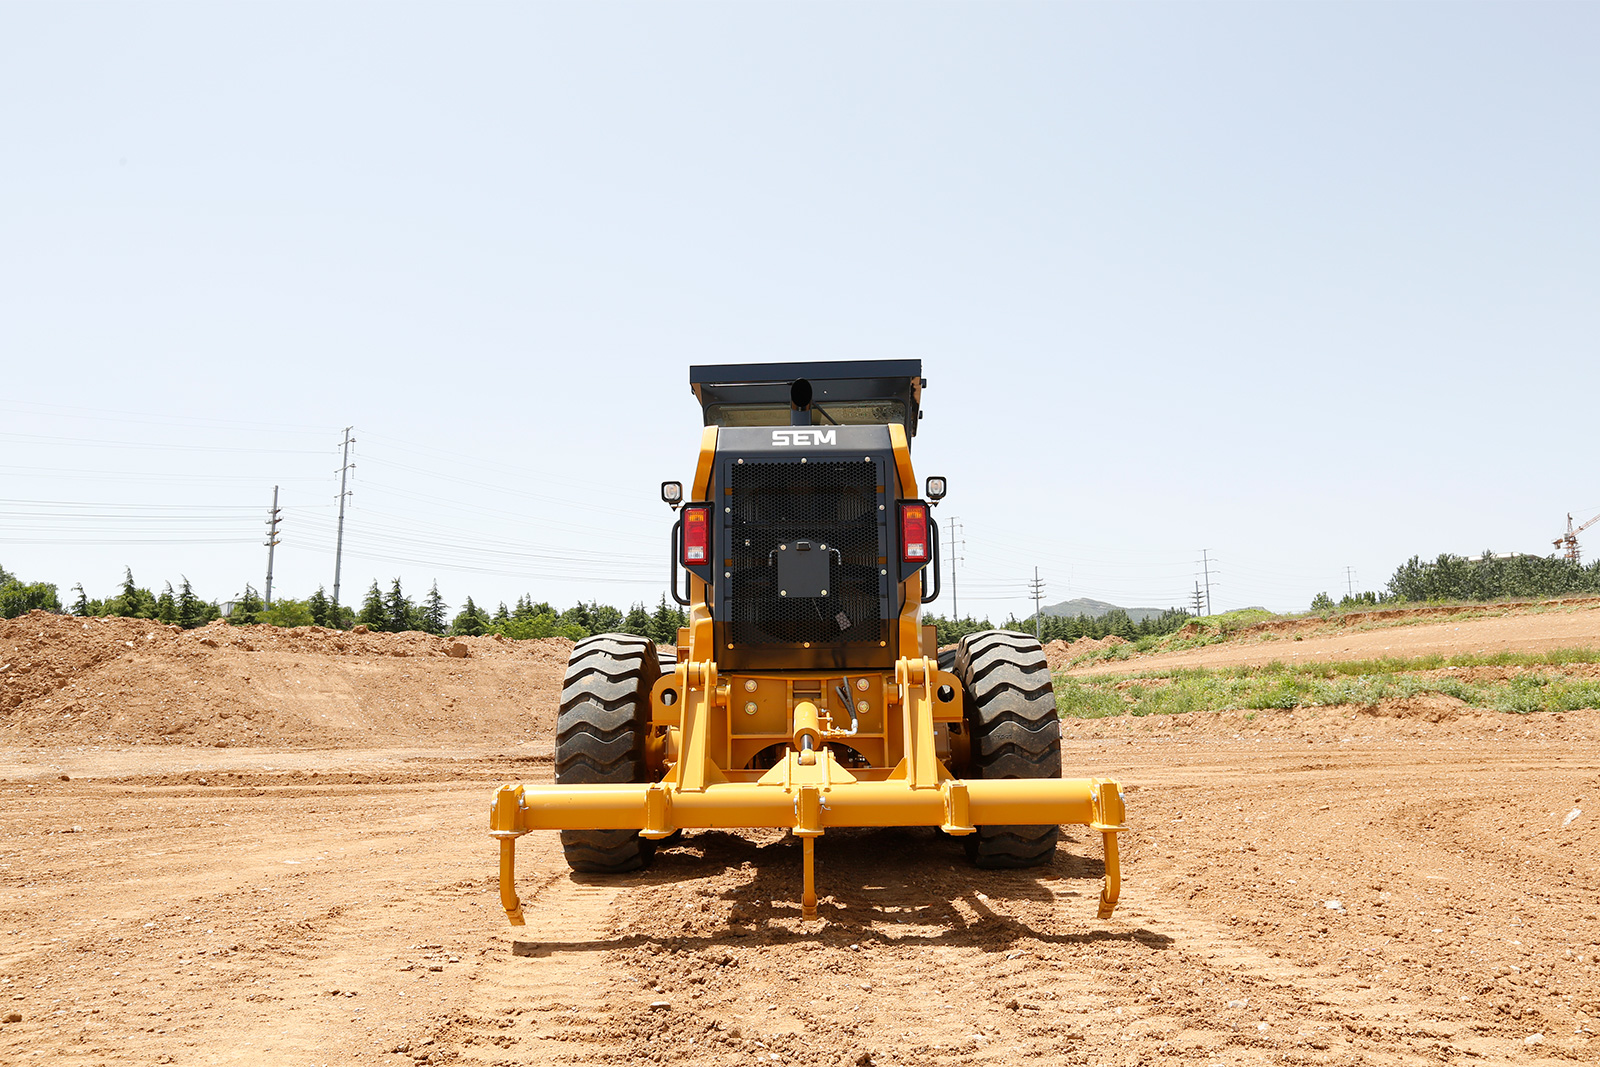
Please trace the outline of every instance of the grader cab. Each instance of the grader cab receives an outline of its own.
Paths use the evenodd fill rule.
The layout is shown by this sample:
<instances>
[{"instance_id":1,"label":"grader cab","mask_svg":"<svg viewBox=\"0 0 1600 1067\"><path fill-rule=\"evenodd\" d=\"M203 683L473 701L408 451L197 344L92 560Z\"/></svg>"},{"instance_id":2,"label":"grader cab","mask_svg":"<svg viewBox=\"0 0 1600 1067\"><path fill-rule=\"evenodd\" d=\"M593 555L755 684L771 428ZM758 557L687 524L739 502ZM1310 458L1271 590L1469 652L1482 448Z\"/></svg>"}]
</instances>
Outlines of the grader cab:
<instances>
[{"instance_id":1,"label":"grader cab","mask_svg":"<svg viewBox=\"0 0 1600 1067\"><path fill-rule=\"evenodd\" d=\"M1103 835L1105 877L1098 917L1111 917L1120 887L1116 833L1125 829L1123 797L1115 780L1060 778L1060 733L1049 669L1036 640L1009 630L971 634L942 656L920 610L940 593L940 544L932 509L945 494L944 478L929 478L921 494L910 460L923 385L920 360L691 366L690 385L703 408L705 426L692 483L663 482L662 497L676 512L671 549L672 595L690 610L673 655L643 637L606 633L576 643L566 673L557 727L554 785L502 785L491 808L491 834L500 841L502 901L512 925L524 924L514 885L514 840L530 830L559 830L567 862L576 871L614 874L650 863L657 842L686 829L777 827L790 829L803 843L802 916L815 919L814 838L840 827L933 826L964 838L967 856L980 867L1028 867L1050 862L1061 824L1084 824Z\"/></svg>"}]
</instances>

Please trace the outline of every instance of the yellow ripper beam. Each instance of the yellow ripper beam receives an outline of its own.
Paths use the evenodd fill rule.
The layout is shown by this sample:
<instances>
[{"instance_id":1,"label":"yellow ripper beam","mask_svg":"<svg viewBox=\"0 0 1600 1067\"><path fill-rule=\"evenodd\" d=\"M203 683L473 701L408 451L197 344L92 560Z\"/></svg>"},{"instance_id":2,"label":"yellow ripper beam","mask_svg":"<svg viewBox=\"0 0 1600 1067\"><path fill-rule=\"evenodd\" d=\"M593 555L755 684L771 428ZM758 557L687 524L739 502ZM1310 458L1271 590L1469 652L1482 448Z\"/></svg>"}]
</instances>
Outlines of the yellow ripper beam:
<instances>
[{"instance_id":1,"label":"yellow ripper beam","mask_svg":"<svg viewBox=\"0 0 1600 1067\"><path fill-rule=\"evenodd\" d=\"M815 918L811 838L835 827L936 826L954 835L970 834L980 825L1084 824L1103 835L1106 870L1098 917L1109 919L1118 899L1121 881L1115 835L1127 828L1119 784L1109 779L942 780L919 787L903 779L858 782L823 749L809 764L801 759L813 752L795 752L756 783L717 783L683 790L670 781L652 784L563 786L505 785L498 790L491 811L491 835L501 841L501 897L511 924L523 925L520 903L514 890L514 839L533 830L580 829L637 829L647 838L663 838L680 828L788 827L806 841L804 918Z\"/></svg>"}]
</instances>

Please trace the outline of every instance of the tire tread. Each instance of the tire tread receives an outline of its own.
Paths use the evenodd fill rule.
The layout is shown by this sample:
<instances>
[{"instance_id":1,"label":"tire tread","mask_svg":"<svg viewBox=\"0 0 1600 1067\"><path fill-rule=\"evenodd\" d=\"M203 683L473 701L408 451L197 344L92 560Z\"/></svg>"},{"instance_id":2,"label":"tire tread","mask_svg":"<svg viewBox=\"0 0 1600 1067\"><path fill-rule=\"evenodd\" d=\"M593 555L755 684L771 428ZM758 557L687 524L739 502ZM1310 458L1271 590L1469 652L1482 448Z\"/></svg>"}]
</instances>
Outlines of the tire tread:
<instances>
[{"instance_id":1,"label":"tire tread","mask_svg":"<svg viewBox=\"0 0 1600 1067\"><path fill-rule=\"evenodd\" d=\"M563 682L555 745L555 777L558 785L625 784L644 782L649 774L643 746L649 726L649 694L662 669L654 644L646 638L621 634L599 634L575 643ZM646 866L654 854L655 842L625 830L561 830L560 836L566 860L573 871L588 873L621 873Z\"/></svg>"},{"instance_id":2,"label":"tire tread","mask_svg":"<svg viewBox=\"0 0 1600 1067\"><path fill-rule=\"evenodd\" d=\"M967 705L967 723L971 736L971 774L981 779L1060 778L1060 727L1049 666L1036 639L1013 631L983 631L963 638L954 653L954 670L963 683ZM1036 826L982 826L964 839L969 859L984 868L1016 868L1037 866L1051 862L1058 834L1057 825Z\"/></svg>"}]
</instances>

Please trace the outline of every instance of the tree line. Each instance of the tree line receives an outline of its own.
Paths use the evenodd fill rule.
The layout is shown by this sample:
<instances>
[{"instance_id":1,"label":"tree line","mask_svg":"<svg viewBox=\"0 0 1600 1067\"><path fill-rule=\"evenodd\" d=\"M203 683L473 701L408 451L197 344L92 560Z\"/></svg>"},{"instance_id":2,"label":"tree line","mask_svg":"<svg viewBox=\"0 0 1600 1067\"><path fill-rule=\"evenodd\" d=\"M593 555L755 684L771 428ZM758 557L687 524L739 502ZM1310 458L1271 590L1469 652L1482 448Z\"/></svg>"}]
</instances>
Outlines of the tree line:
<instances>
[{"instance_id":1,"label":"tree line","mask_svg":"<svg viewBox=\"0 0 1600 1067\"><path fill-rule=\"evenodd\" d=\"M626 611L592 600L562 610L524 594L510 609L503 601L492 612L469 597L453 617L435 582L419 603L406 594L398 577L384 590L374 579L359 606L335 605L322 586L305 599L279 598L268 608L260 594L249 584L226 617L232 625L265 624L286 627L314 625L347 630L359 625L381 632L419 631L435 635L472 636L499 634L517 640L556 636L577 640L595 633L622 632L646 636L666 645L675 642L678 627L687 625L687 614L663 596L653 610L637 602ZM1354 592L1335 601L1326 591L1316 594L1311 611L1354 610L1386 603L1550 598L1600 594L1600 559L1585 566L1560 556L1513 555L1503 558L1488 550L1476 560L1444 553L1430 563L1415 555L1397 569L1382 592ZM0 618L13 618L34 610L77 615L146 618L185 628L199 627L224 616L221 604L201 599L182 575L176 588L168 580L159 594L137 584L129 567L118 592L104 599L89 598L81 583L73 586L74 602L64 609L54 583L27 582L0 566ZM1192 618L1186 610L1173 608L1135 623L1121 608L1100 616L1043 616L1039 627L1042 641L1118 636L1128 640L1174 632ZM927 614L923 623L935 626L940 646L951 645L967 634L996 628L1033 633L1034 619L1010 617L998 627L988 619Z\"/></svg>"},{"instance_id":2,"label":"tree line","mask_svg":"<svg viewBox=\"0 0 1600 1067\"><path fill-rule=\"evenodd\" d=\"M1415 555L1396 569L1382 592L1365 591L1348 594L1335 602L1327 592L1318 593L1310 605L1311 611L1357 610L1382 604L1491 601L1505 599L1542 599L1600 594L1600 560L1586 566L1559 555L1542 556L1518 554L1499 556L1487 549L1477 558L1443 554L1430 563Z\"/></svg>"},{"instance_id":3,"label":"tree line","mask_svg":"<svg viewBox=\"0 0 1600 1067\"><path fill-rule=\"evenodd\" d=\"M42 610L59 613L61 609L56 586L49 583L26 583L0 565L0 618L13 618L34 610Z\"/></svg>"},{"instance_id":4,"label":"tree line","mask_svg":"<svg viewBox=\"0 0 1600 1067\"><path fill-rule=\"evenodd\" d=\"M1079 615L1075 616L1044 615L1039 620L1039 635L1042 642L1057 640L1071 641L1080 638L1099 639L1114 635L1130 641L1142 636L1159 635L1174 632L1193 618L1186 610L1173 608L1137 622L1133 621L1124 609L1118 608L1100 616ZM1005 629L1030 634L1034 634L1035 622L1031 616L1019 620L1013 616L997 628L989 619L976 620L969 616L960 619L924 614L922 623L935 626L938 643L941 647L955 643L968 634L993 629Z\"/></svg>"},{"instance_id":5,"label":"tree line","mask_svg":"<svg viewBox=\"0 0 1600 1067\"><path fill-rule=\"evenodd\" d=\"M678 628L687 625L687 614L662 595L654 611L637 602L627 611L593 601L561 610L524 594L511 609L502 601L492 612L469 597L453 617L435 582L420 602L406 594L398 577L384 591L375 579L358 607L335 605L322 586L305 599L276 598L269 608L251 584L230 607L225 620L233 625L263 624L284 627L317 625L346 631L360 625L379 632L418 631L439 636L478 636L498 634L517 640L557 636L578 640L595 633L622 632L648 637L662 644L676 643ZM119 592L104 599L89 598L81 584L74 586L75 601L64 610L54 583L25 583L0 566L0 617L13 618L34 610L83 616L112 616L150 619L190 630L224 617L222 604L201 599L184 576L175 590L169 580L159 594L139 585L128 567Z\"/></svg>"},{"instance_id":6,"label":"tree line","mask_svg":"<svg viewBox=\"0 0 1600 1067\"><path fill-rule=\"evenodd\" d=\"M1600 594L1600 559L1586 566L1561 556L1512 555L1501 559L1488 549L1477 560L1442 553L1434 562L1424 562L1416 555L1399 567L1388 582L1382 600L1427 602L1432 600L1477 601L1511 598L1549 598Z\"/></svg>"},{"instance_id":7,"label":"tree line","mask_svg":"<svg viewBox=\"0 0 1600 1067\"><path fill-rule=\"evenodd\" d=\"M626 611L597 601L581 602L563 610L524 594L509 608L503 601L492 611L469 596L453 616L435 581L419 602L408 595L397 577L385 589L374 579L359 605L335 605L322 586L305 599L276 598L269 609L258 591L248 584L225 618L232 625L263 624L284 627L316 625L346 631L360 624L378 632L418 631L439 636L478 636L498 634L517 640L561 636L575 641L596 633L619 632L645 636L662 644L675 644L678 629L688 623L687 613L663 596L653 610L637 602ZM151 619L189 629L224 617L222 604L200 599L182 575L176 590L169 580L159 594L139 585L127 567L120 591L105 599L88 598L81 583L74 586L75 600L64 612L78 616L114 616ZM1101 616L1044 616L1040 621L1042 641L1118 636L1128 639L1175 631L1191 618L1186 611L1175 608L1136 623L1120 608ZM0 566L0 616L11 618L35 609L64 613L53 583L25 584ZM950 645L970 633L999 628L1032 634L1034 619L1010 617L998 627L991 620L924 614L924 624L935 626L940 646Z\"/></svg>"}]
</instances>

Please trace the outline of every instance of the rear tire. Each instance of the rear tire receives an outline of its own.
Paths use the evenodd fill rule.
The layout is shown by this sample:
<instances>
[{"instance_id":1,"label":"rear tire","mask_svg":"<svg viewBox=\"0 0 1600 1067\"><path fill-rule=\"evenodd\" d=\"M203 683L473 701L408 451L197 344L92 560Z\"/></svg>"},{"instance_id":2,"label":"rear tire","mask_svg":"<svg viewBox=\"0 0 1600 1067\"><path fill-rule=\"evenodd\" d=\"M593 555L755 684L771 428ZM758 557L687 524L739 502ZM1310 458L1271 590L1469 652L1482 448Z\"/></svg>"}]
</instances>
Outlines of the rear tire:
<instances>
[{"instance_id":1,"label":"rear tire","mask_svg":"<svg viewBox=\"0 0 1600 1067\"><path fill-rule=\"evenodd\" d=\"M1038 641L1019 632L995 630L972 634L962 639L956 654L955 674L961 679L966 704L965 721L971 737L970 776L977 779L1061 778L1060 728L1049 667ZM984 868L1020 868L1048 864L1053 856L1059 828L1054 825L1035 826L982 826L964 838L968 859Z\"/></svg>"},{"instance_id":2,"label":"rear tire","mask_svg":"<svg viewBox=\"0 0 1600 1067\"><path fill-rule=\"evenodd\" d=\"M555 749L555 781L561 785L644 783L649 780L644 741L650 727L650 693L661 672L655 644L647 638L623 634L605 634L586 638L574 645L564 680ZM656 842L639 836L638 830L562 830L560 836L567 863L575 871L589 873L619 873L644 867L653 856Z\"/></svg>"}]
</instances>

